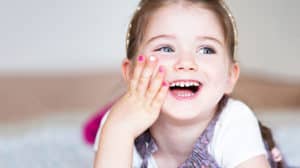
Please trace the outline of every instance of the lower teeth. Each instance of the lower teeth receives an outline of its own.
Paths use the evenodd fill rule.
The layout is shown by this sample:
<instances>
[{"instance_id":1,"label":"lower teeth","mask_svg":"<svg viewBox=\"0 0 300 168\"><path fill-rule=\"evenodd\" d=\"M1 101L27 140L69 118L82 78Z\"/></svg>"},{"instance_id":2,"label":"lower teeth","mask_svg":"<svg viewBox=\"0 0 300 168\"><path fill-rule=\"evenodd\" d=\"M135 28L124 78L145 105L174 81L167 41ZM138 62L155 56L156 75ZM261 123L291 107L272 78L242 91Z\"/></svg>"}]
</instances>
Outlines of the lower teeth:
<instances>
[{"instance_id":1,"label":"lower teeth","mask_svg":"<svg viewBox=\"0 0 300 168\"><path fill-rule=\"evenodd\" d=\"M189 94L179 94L176 96L183 97L190 97L194 95L193 93Z\"/></svg>"}]
</instances>

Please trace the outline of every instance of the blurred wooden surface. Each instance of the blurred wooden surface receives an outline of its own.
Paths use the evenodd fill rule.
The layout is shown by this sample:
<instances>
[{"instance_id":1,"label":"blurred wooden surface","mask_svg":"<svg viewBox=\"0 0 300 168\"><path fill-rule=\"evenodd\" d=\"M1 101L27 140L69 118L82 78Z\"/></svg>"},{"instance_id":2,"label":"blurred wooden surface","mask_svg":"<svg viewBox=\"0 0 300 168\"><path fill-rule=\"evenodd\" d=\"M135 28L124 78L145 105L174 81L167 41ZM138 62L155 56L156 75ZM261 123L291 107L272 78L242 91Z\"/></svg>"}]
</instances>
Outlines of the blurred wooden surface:
<instances>
[{"instance_id":1,"label":"blurred wooden surface","mask_svg":"<svg viewBox=\"0 0 300 168\"><path fill-rule=\"evenodd\" d=\"M39 116L51 113L68 112L76 112L80 111L85 112L87 111L94 112L104 104L120 94L125 89L120 74L116 73L100 73L98 74L81 74L49 76L30 76L26 75L20 76L0 76L0 122L5 122L32 119ZM300 108L300 83L289 84L283 81L274 81L252 76L242 75L237 86L233 96L244 101L255 110L260 109L289 108Z\"/></svg>"}]
</instances>

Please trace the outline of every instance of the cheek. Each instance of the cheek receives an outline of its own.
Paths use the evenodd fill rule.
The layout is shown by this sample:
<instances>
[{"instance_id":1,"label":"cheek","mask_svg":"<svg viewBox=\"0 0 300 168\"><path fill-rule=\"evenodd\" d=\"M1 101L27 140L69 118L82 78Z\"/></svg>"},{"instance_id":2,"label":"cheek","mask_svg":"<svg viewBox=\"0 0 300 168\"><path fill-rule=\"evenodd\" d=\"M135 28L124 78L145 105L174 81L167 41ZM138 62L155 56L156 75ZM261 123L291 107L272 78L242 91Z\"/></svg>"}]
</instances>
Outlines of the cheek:
<instances>
[{"instance_id":1,"label":"cheek","mask_svg":"<svg viewBox=\"0 0 300 168\"><path fill-rule=\"evenodd\" d=\"M158 59L160 64L165 65L170 65L170 64L175 62L176 60L176 58L175 57L167 56L158 55L156 56Z\"/></svg>"},{"instance_id":2,"label":"cheek","mask_svg":"<svg viewBox=\"0 0 300 168\"><path fill-rule=\"evenodd\" d=\"M151 55L156 57L158 60L157 69L159 66L163 66L165 69L169 69L173 67L171 66L175 63L176 59L175 56L165 55L156 53L152 53Z\"/></svg>"},{"instance_id":3,"label":"cheek","mask_svg":"<svg viewBox=\"0 0 300 168\"><path fill-rule=\"evenodd\" d=\"M147 57L154 56L158 59L157 65L154 71L154 75L155 74L157 73L160 66L163 66L167 72L168 71L169 71L171 67L172 69L172 64L173 64L175 60L175 56L167 55L167 54L165 55L161 53L155 52L147 48L144 48L144 50L140 52L142 56L143 55Z\"/></svg>"},{"instance_id":4,"label":"cheek","mask_svg":"<svg viewBox=\"0 0 300 168\"><path fill-rule=\"evenodd\" d=\"M161 57L158 57L159 62L158 63L159 66L163 66L167 73L168 76L168 72L171 73L174 69L174 65L176 61L176 58L175 60L173 56L173 58L164 56L159 56Z\"/></svg>"},{"instance_id":5,"label":"cheek","mask_svg":"<svg viewBox=\"0 0 300 168\"><path fill-rule=\"evenodd\" d=\"M227 81L229 73L228 75L228 68L225 64L221 64L217 63L219 64L214 64L211 66L209 66L209 68L207 72L209 77L211 78L209 79L215 83L212 84L216 85L225 84L226 80Z\"/></svg>"}]
</instances>

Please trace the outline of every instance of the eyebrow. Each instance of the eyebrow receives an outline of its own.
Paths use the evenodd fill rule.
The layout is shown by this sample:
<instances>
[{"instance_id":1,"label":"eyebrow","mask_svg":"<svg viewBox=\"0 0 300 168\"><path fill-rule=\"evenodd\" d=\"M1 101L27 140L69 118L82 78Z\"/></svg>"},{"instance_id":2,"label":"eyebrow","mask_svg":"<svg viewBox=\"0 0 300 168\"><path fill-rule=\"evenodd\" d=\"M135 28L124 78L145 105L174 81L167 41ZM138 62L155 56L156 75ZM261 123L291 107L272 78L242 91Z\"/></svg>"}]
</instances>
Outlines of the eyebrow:
<instances>
[{"instance_id":1,"label":"eyebrow","mask_svg":"<svg viewBox=\"0 0 300 168\"><path fill-rule=\"evenodd\" d=\"M221 41L214 37L208 36L197 36L196 39L201 41L210 40L208 41L213 41L217 43L221 46L223 46L223 43ZM161 34L163 35L158 35L153 37L149 39L146 43L147 44L157 39L162 38L175 39L177 38L173 35Z\"/></svg>"}]
</instances>

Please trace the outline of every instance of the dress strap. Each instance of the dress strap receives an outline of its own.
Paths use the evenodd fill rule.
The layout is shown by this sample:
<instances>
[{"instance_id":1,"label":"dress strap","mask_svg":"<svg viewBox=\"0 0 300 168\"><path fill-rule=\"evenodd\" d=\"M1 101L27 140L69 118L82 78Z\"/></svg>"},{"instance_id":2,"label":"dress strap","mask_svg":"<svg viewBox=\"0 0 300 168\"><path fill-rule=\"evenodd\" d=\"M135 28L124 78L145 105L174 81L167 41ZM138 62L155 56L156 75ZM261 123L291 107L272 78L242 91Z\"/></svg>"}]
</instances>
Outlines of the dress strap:
<instances>
[{"instance_id":1,"label":"dress strap","mask_svg":"<svg viewBox=\"0 0 300 168\"><path fill-rule=\"evenodd\" d=\"M195 144L191 154L183 164L178 167L181 168L219 168L219 167L216 161L213 156L210 155L208 151L208 146L213 137L214 132L217 121L219 117L219 114L212 119Z\"/></svg>"},{"instance_id":2,"label":"dress strap","mask_svg":"<svg viewBox=\"0 0 300 168\"><path fill-rule=\"evenodd\" d=\"M220 115L216 115L209 123L208 125L201 135L198 139L193 148L192 152L185 162L181 165L180 164L179 168L207 168L205 167L214 168L218 168L220 167L215 160L208 152L208 145L212 139L216 123ZM142 163L141 168L147 168L148 164L148 161L152 154L158 150L158 148L149 130L149 129L135 139L135 144L136 148L142 159Z\"/></svg>"}]
</instances>

